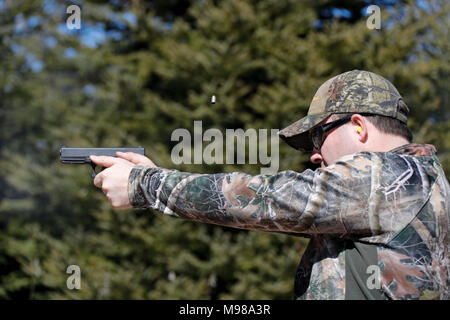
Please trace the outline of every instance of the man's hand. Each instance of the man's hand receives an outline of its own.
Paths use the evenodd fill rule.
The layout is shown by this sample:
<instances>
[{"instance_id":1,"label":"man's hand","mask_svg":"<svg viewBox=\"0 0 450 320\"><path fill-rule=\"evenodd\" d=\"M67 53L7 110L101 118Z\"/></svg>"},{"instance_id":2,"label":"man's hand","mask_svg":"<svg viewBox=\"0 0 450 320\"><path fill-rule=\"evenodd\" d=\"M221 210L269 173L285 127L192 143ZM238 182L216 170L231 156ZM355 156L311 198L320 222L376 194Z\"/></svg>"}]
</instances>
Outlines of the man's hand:
<instances>
[{"instance_id":1,"label":"man's hand","mask_svg":"<svg viewBox=\"0 0 450 320\"><path fill-rule=\"evenodd\" d=\"M94 185L102 189L114 209L127 209L132 208L128 198L128 179L132 168L136 165L144 165L152 167L156 167L154 163L148 158L142 155L130 152L125 153L117 152L118 158L105 156L91 156L89 159L97 165L107 168L95 176Z\"/></svg>"}]
</instances>

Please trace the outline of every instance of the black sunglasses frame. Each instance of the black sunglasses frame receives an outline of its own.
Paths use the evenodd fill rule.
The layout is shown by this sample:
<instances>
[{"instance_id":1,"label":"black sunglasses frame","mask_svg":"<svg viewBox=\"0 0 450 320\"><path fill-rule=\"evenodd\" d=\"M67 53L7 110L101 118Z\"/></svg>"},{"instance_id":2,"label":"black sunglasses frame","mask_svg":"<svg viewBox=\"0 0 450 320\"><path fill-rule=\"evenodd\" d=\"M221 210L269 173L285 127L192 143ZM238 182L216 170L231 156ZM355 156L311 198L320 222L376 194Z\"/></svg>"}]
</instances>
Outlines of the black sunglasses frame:
<instances>
[{"instance_id":1,"label":"black sunglasses frame","mask_svg":"<svg viewBox=\"0 0 450 320\"><path fill-rule=\"evenodd\" d=\"M320 149L324 141L324 139L325 133L351 120L352 116L353 115L350 115L332 122L326 124L320 125L310 130L309 134L310 142L311 140L313 146L316 150Z\"/></svg>"}]
</instances>

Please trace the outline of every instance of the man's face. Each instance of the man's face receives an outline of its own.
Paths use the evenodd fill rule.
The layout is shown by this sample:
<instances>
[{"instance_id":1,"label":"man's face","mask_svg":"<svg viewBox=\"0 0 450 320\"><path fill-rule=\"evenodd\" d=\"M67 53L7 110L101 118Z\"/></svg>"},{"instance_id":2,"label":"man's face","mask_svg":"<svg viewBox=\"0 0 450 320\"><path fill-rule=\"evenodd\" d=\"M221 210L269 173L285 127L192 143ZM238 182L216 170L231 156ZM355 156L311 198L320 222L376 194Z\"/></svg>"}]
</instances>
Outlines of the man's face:
<instances>
[{"instance_id":1,"label":"man's face","mask_svg":"<svg viewBox=\"0 0 450 320\"><path fill-rule=\"evenodd\" d=\"M350 121L325 133L323 143L319 150L314 149L310 157L310 161L315 164L320 164L322 168L330 165L343 156L360 151L359 137L355 129L355 125ZM334 121L329 118L320 123L321 125Z\"/></svg>"}]
</instances>

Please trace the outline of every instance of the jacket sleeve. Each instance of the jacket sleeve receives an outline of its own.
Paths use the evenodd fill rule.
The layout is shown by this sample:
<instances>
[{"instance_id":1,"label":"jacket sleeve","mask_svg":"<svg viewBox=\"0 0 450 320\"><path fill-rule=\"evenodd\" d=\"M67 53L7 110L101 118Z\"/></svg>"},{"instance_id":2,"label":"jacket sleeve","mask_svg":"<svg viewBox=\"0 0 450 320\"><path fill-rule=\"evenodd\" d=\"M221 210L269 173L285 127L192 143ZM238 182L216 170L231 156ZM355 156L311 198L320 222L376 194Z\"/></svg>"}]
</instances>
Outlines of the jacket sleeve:
<instances>
[{"instance_id":1,"label":"jacket sleeve","mask_svg":"<svg viewBox=\"0 0 450 320\"><path fill-rule=\"evenodd\" d=\"M379 157L374 153L361 153L345 157L331 166L313 171L309 169L301 173L290 171L284 171L272 176L257 175L253 176L239 172L214 174L194 174L159 168L136 166L130 174L128 191L131 204L136 208L153 208L169 215L196 221L250 230L257 230L284 233L295 233L301 235L319 233L334 235L341 237L347 235L370 236L384 232L383 228L389 228L390 217L382 217L384 222L380 222L380 209L390 215L390 211L380 207L385 204L381 179L385 170Z\"/></svg>"}]
</instances>

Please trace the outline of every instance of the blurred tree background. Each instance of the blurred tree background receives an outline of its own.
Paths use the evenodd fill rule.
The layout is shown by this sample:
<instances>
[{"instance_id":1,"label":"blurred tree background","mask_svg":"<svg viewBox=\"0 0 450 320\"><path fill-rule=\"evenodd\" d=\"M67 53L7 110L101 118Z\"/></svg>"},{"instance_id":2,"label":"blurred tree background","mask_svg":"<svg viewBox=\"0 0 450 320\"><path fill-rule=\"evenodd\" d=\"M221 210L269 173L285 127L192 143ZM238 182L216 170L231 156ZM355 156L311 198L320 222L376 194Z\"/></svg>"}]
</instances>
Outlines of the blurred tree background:
<instances>
[{"instance_id":1,"label":"blurred tree background","mask_svg":"<svg viewBox=\"0 0 450 320\"><path fill-rule=\"evenodd\" d=\"M178 127L193 131L193 120L203 120L203 129L250 128L281 129L305 114L313 94L326 79L351 69L363 69L379 73L393 82L411 108L410 126L415 134L415 142L434 144L448 177L450 173L449 50L449 2L445 0L416 1L286 0L198 0L110 1L0 0L0 298L13 299L288 299L292 298L295 270L308 240L284 235L244 231L169 218L150 210L113 211L102 193L93 186L89 166L62 165L59 161L60 146L99 147L144 146L147 153L159 166L203 173L241 171L257 174L260 168L255 165L174 165L169 157L172 149L171 133ZM308 157L280 143L280 169L302 171L308 167ZM66 8L73 4L81 7L81 30L68 30ZM381 7L381 30L369 30L366 9L371 3ZM81 290L69 290L66 285L68 265L81 267ZM209 103L212 95L216 95L217 103Z\"/></svg>"}]
</instances>

